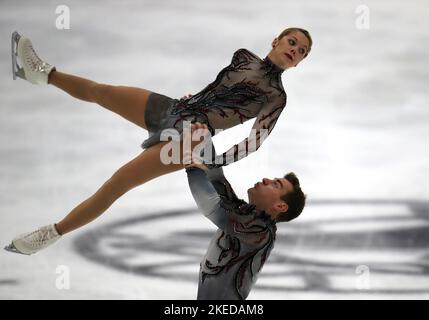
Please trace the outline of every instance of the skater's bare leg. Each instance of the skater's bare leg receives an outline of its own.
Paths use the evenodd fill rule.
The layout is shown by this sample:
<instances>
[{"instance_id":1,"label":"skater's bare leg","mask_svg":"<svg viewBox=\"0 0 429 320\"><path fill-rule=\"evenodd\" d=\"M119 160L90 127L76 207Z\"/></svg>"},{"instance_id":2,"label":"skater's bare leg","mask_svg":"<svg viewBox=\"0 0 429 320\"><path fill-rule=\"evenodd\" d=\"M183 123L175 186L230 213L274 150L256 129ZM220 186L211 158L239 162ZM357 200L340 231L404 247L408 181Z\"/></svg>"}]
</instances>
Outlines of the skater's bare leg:
<instances>
[{"instance_id":1,"label":"skater's bare leg","mask_svg":"<svg viewBox=\"0 0 429 320\"><path fill-rule=\"evenodd\" d=\"M49 74L48 83L53 85L63 90L75 98L89 102L93 102L98 104L128 120L141 127L147 129L144 118L147 101L151 91L142 88L122 86L117 86L100 83L72 75L57 71L53 71Z\"/></svg>"},{"instance_id":2,"label":"skater's bare leg","mask_svg":"<svg viewBox=\"0 0 429 320\"><path fill-rule=\"evenodd\" d=\"M128 191L157 177L182 169L184 165L178 164L174 164L164 165L160 159L160 151L165 142L162 142L145 150L139 155L116 171L111 178L104 183L97 191L97 192L76 207L62 220L55 225L60 234L64 234L76 229L90 222L102 214L107 209L120 197Z\"/></svg>"}]
</instances>

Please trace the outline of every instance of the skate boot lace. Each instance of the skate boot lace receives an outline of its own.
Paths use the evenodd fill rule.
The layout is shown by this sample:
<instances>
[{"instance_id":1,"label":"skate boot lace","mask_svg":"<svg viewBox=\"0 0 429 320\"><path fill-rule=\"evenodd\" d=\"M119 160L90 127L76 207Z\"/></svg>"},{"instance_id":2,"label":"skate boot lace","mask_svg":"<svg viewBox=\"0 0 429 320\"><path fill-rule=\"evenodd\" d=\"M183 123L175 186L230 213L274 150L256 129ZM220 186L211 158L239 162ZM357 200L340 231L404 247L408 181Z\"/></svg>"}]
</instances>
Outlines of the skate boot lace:
<instances>
[{"instance_id":1,"label":"skate boot lace","mask_svg":"<svg viewBox=\"0 0 429 320\"><path fill-rule=\"evenodd\" d=\"M30 233L25 237L29 245L33 247L39 247L45 244L45 242L46 242L50 240L50 230L45 230L39 229Z\"/></svg>"},{"instance_id":2,"label":"skate boot lace","mask_svg":"<svg viewBox=\"0 0 429 320\"><path fill-rule=\"evenodd\" d=\"M28 46L29 52L27 52L26 59L27 64L33 69L33 71L46 73L50 65L44 62L40 58L36 53L31 43Z\"/></svg>"}]
</instances>

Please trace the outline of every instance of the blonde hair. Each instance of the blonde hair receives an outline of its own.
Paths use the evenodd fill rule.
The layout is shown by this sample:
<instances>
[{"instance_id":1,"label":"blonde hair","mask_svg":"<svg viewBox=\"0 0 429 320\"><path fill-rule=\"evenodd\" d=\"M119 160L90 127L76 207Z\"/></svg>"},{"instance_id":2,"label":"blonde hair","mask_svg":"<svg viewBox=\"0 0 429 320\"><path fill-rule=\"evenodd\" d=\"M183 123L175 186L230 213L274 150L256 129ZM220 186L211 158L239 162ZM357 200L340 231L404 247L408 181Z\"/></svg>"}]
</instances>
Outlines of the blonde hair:
<instances>
[{"instance_id":1,"label":"blonde hair","mask_svg":"<svg viewBox=\"0 0 429 320\"><path fill-rule=\"evenodd\" d=\"M309 42L309 46L307 51L304 57L306 57L309 53L311 51L312 43L312 39L309 32L306 30L301 28L291 27L292 28L288 28L282 31L278 37L278 40L281 40L280 39L294 31L298 31L303 33L308 40Z\"/></svg>"}]
</instances>

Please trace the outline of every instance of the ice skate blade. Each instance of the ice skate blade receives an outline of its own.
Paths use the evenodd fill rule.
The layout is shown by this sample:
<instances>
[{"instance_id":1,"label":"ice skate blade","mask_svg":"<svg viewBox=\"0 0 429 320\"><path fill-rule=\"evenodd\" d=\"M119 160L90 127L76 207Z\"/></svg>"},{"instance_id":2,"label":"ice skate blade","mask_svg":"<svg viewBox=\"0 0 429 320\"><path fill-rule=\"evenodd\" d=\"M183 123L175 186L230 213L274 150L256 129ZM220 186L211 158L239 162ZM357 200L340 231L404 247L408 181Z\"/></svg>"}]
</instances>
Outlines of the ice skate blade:
<instances>
[{"instance_id":1,"label":"ice skate blade","mask_svg":"<svg viewBox=\"0 0 429 320\"><path fill-rule=\"evenodd\" d=\"M17 68L19 69L15 72L14 76L14 80L16 80L16 77L19 77L25 80L26 78L25 79L25 74L23 68Z\"/></svg>"},{"instance_id":2,"label":"ice skate blade","mask_svg":"<svg viewBox=\"0 0 429 320\"><path fill-rule=\"evenodd\" d=\"M11 41L12 64L13 78L15 81L17 76L18 77L25 79L25 75L22 67L21 69L17 63L17 48L18 42L21 37L21 35L16 31L15 30L12 34Z\"/></svg>"},{"instance_id":3,"label":"ice skate blade","mask_svg":"<svg viewBox=\"0 0 429 320\"><path fill-rule=\"evenodd\" d=\"M12 243L10 244L9 245L4 247L4 250L14 253L25 255L28 255L21 252L15 247L13 243Z\"/></svg>"}]
</instances>

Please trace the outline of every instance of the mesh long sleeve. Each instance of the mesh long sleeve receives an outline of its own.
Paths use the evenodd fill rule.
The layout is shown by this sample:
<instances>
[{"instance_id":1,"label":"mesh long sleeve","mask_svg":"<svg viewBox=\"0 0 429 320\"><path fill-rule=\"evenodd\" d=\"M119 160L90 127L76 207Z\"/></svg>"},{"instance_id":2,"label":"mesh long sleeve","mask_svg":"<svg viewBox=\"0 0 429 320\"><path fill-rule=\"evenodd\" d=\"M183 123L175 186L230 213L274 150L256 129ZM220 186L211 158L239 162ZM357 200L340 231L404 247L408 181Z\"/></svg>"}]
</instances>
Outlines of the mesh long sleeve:
<instances>
[{"instance_id":1,"label":"mesh long sleeve","mask_svg":"<svg viewBox=\"0 0 429 320\"><path fill-rule=\"evenodd\" d=\"M223 153L215 157L212 164L208 164L208 167L213 168L224 166L240 160L259 149L263 142L269 135L272 131L286 104L286 94L282 94L272 102L263 106L255 121L249 136Z\"/></svg>"}]
</instances>

